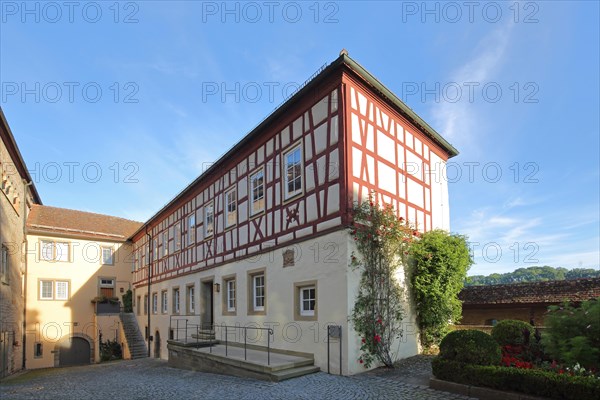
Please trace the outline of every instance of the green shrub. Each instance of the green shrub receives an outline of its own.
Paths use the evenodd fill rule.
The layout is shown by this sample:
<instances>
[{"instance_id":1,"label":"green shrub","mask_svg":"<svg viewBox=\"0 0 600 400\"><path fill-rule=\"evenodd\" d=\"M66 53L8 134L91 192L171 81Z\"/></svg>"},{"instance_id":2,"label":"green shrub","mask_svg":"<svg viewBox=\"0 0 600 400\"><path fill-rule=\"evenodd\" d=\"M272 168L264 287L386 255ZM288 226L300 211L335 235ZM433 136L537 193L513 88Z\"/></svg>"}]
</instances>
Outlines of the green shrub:
<instances>
[{"instance_id":1,"label":"green shrub","mask_svg":"<svg viewBox=\"0 0 600 400\"><path fill-rule=\"evenodd\" d=\"M475 330L457 330L450 333L443 338L440 344L440 357L447 360L452 360L471 364L484 365L496 365L500 364L501 358L501 351L500 347L491 336L483 332Z\"/></svg>"},{"instance_id":2,"label":"green shrub","mask_svg":"<svg viewBox=\"0 0 600 400\"><path fill-rule=\"evenodd\" d=\"M492 330L491 335L501 347L508 345L513 346L529 344L529 340L532 336L534 332L533 326L526 322L517 320L504 320L497 323Z\"/></svg>"},{"instance_id":3,"label":"green shrub","mask_svg":"<svg viewBox=\"0 0 600 400\"><path fill-rule=\"evenodd\" d=\"M579 307L574 307L567 304L560 306L552 306L545 319L547 328L542 337L542 342L545 352L554 359L569 366L573 366L578 363L588 369L600 370L600 300L583 301Z\"/></svg>"},{"instance_id":4,"label":"green shrub","mask_svg":"<svg viewBox=\"0 0 600 400\"><path fill-rule=\"evenodd\" d=\"M450 233L440 230L433 230L423 234L420 239L413 242L409 251L413 261L411 270L409 274L417 311L417 320L419 327L421 341L424 347L428 347L439 344L441 340L449 330L449 325L461 319L462 304L457 295L462 290L468 269L473 263L466 236Z\"/></svg>"},{"instance_id":5,"label":"green shrub","mask_svg":"<svg viewBox=\"0 0 600 400\"><path fill-rule=\"evenodd\" d=\"M108 340L105 342L102 341L100 336L100 357L102 362L114 360L122 358L122 349L120 344L115 340L114 341Z\"/></svg>"},{"instance_id":6,"label":"green shrub","mask_svg":"<svg viewBox=\"0 0 600 400\"><path fill-rule=\"evenodd\" d=\"M600 398L600 380L594 377L571 376L567 374L558 374L553 372L531 369L521 369L509 367L472 365L449 360L445 360L437 356L432 363L433 374L438 379L476 386L481 386L504 391L515 391L531 395L556 399L573 400L595 400Z\"/></svg>"},{"instance_id":7,"label":"green shrub","mask_svg":"<svg viewBox=\"0 0 600 400\"><path fill-rule=\"evenodd\" d=\"M133 312L132 297L132 292L130 289L122 296L124 312L129 313Z\"/></svg>"}]
</instances>

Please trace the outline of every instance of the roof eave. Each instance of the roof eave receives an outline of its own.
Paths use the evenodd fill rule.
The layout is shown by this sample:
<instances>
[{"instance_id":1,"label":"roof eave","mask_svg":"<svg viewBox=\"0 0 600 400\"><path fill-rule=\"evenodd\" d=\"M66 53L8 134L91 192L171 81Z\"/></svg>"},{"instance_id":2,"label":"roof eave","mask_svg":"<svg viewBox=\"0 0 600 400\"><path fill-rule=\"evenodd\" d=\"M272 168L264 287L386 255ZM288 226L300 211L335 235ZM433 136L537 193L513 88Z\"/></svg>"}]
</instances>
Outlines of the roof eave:
<instances>
[{"instance_id":1,"label":"roof eave","mask_svg":"<svg viewBox=\"0 0 600 400\"><path fill-rule=\"evenodd\" d=\"M16 160L19 164L19 171L22 176L30 185L32 196L36 204L43 204L40 196L27 168L23 158L10 127L3 112L2 107L0 107L0 118L2 123L6 128L8 143L12 148L16 156L17 160Z\"/></svg>"}]
</instances>

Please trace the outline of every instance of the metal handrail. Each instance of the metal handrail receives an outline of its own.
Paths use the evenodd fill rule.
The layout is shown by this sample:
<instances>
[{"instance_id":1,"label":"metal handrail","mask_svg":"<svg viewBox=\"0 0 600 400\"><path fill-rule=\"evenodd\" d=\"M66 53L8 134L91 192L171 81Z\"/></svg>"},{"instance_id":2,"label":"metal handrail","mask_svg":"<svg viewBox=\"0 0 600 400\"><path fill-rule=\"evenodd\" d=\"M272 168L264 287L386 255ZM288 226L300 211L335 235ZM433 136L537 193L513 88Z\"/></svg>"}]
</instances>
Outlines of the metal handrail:
<instances>
[{"instance_id":1,"label":"metal handrail","mask_svg":"<svg viewBox=\"0 0 600 400\"><path fill-rule=\"evenodd\" d=\"M188 342L188 332L190 328L196 332L195 338L197 347L200 345L200 331L210 331L216 338L216 329L219 328L220 332L221 341L223 341L223 333L225 337L225 355L228 356L229 334L229 329L233 329L235 331L240 329L243 330L244 342L244 360L247 361L247 333L248 329L267 332L267 362L270 366L270 350L271 336L275 335L272 328L251 327L224 325L226 324L205 324L207 323L192 324L188 323L189 318L182 316L175 316L171 315L169 328L170 332L173 331L173 340L177 341L183 341L186 345ZM211 354L214 343L211 339L209 342L209 351ZM181 340L179 338L179 332L183 330L185 332ZM180 321L185 321L185 327L180 327ZM173 330L173 323L175 320L175 327ZM241 342L234 341L234 343L239 343Z\"/></svg>"}]
</instances>

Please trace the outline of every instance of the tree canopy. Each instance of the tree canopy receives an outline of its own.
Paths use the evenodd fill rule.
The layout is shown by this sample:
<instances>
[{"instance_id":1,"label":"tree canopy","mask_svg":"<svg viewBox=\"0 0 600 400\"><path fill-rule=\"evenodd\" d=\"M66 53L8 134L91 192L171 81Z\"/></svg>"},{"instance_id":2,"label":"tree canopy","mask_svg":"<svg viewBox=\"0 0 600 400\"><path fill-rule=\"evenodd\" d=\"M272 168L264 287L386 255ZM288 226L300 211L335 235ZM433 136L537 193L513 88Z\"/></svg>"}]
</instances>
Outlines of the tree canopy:
<instances>
[{"instance_id":1,"label":"tree canopy","mask_svg":"<svg viewBox=\"0 0 600 400\"><path fill-rule=\"evenodd\" d=\"M567 280L585 278L600 277L600 270L589 268L582 268L568 269L560 267L557 268L549 266L534 266L526 268L519 268L512 272L500 274L494 273L486 276L482 275L476 275L467 277L465 283L466 287L467 286L506 284L528 282L548 281L557 280Z\"/></svg>"}]
</instances>

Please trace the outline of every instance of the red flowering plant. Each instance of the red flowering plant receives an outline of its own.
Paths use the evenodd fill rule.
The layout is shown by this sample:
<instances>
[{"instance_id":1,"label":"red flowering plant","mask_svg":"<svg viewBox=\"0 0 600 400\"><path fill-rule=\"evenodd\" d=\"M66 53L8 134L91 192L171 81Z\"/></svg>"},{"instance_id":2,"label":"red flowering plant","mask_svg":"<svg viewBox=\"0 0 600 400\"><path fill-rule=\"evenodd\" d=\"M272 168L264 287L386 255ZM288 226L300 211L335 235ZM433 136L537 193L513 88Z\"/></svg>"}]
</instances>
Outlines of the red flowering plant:
<instances>
[{"instance_id":1,"label":"red flowering plant","mask_svg":"<svg viewBox=\"0 0 600 400\"><path fill-rule=\"evenodd\" d=\"M509 367L514 367L524 369L532 369L534 365L530 362L523 359L523 355L525 352L523 346L517 345L514 346L508 345L501 347L502 352L502 356L501 365Z\"/></svg>"},{"instance_id":2,"label":"red flowering plant","mask_svg":"<svg viewBox=\"0 0 600 400\"><path fill-rule=\"evenodd\" d=\"M395 358L392 349L393 342L402 336L402 320L404 316L403 303L403 291L397 281L396 276L408 253L408 247L418 233L408 222L398 216L391 205L380 206L375 200L375 195L371 194L367 201L355 204L352 210L353 224L350 232L356 244L357 252L351 254L350 267L361 271L359 290L351 317L354 328L362 338L358 362L368 368L375 362L379 362L392 368Z\"/></svg>"}]
</instances>

